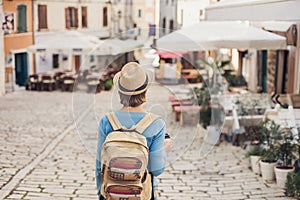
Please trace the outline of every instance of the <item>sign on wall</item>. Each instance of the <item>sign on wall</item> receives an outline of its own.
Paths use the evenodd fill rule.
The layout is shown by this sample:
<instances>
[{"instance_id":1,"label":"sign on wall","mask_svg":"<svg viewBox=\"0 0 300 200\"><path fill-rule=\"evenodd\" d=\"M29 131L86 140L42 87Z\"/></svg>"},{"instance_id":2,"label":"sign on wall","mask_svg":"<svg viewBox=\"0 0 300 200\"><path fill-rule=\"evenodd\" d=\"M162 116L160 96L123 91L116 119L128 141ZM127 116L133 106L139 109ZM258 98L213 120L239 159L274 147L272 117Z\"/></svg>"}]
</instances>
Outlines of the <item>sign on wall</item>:
<instances>
[{"instance_id":1,"label":"sign on wall","mask_svg":"<svg viewBox=\"0 0 300 200\"><path fill-rule=\"evenodd\" d=\"M14 17L15 19L14 13L10 12L4 12L3 18L2 21L2 29L4 32L5 33L10 33L14 31L15 29L15 21Z\"/></svg>"}]
</instances>

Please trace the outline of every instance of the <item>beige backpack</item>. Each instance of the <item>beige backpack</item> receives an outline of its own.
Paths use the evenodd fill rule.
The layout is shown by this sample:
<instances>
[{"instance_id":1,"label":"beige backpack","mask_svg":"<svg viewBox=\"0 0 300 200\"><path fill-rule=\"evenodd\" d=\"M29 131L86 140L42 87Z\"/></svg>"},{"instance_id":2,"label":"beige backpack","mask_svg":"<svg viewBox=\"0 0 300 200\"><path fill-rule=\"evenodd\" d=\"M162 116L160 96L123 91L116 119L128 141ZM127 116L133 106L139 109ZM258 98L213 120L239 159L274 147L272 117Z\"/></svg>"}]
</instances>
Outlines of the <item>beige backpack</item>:
<instances>
[{"instance_id":1,"label":"beige backpack","mask_svg":"<svg viewBox=\"0 0 300 200\"><path fill-rule=\"evenodd\" d=\"M101 195L105 197L108 200L151 200L152 189L151 176L147 171L149 152L146 139L142 134L148 127L151 123L157 119L155 115L148 113L136 125L129 129L122 126L114 113L109 113L107 116L110 123L113 129L113 131L107 135L105 142L104 141L101 154L102 174L102 178Z\"/></svg>"}]
</instances>

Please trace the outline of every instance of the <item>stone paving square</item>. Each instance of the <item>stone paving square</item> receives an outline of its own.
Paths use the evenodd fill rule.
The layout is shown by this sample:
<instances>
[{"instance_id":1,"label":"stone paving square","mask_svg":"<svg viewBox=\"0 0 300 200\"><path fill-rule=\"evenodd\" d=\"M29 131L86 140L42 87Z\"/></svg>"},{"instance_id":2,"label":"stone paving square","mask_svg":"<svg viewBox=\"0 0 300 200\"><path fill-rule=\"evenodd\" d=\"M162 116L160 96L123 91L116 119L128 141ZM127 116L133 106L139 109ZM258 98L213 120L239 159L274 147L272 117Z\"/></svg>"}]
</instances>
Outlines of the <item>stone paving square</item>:
<instances>
[{"instance_id":1,"label":"stone paving square","mask_svg":"<svg viewBox=\"0 0 300 200\"><path fill-rule=\"evenodd\" d=\"M71 93L53 92L31 92L20 90L0 98L0 199L11 200L15 199L34 200L39 199L72 200L97 199L95 179L95 148L97 137L97 122L103 114L115 108L111 105L115 102L113 91L103 91L96 95L77 94L78 96ZM284 196L284 191L277 187L275 183L264 183L261 177L253 173L248 167L248 160L244 158L245 151L240 147L233 146L229 143L223 142L214 147L204 143L205 132L202 127L188 124L181 127L174 119L168 100L169 90L163 86L155 85L148 93L149 101L144 107L153 111L161 111L167 124L167 130L173 139L173 150L168 156L169 163L164 172L158 179L159 183L159 200L166 200L193 199L202 200L215 199L219 200L238 199L291 199ZM74 111L74 97L79 106ZM79 116L75 120L76 126L72 115ZM85 99L90 105L86 105Z\"/></svg>"}]
</instances>

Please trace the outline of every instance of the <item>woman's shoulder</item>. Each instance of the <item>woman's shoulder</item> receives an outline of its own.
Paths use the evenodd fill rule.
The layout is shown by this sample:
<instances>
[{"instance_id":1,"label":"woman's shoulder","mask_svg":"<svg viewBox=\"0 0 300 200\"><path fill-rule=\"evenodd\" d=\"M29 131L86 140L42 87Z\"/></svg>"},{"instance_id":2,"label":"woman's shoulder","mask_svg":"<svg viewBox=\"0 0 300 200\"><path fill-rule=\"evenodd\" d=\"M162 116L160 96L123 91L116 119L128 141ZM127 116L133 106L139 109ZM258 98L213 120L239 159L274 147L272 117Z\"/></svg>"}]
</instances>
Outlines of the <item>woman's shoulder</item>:
<instances>
[{"instance_id":1,"label":"woman's shoulder","mask_svg":"<svg viewBox=\"0 0 300 200\"><path fill-rule=\"evenodd\" d=\"M166 125L164 120L162 118L158 117L150 124L150 126L145 130L150 131L156 133L160 132L161 130L165 128Z\"/></svg>"},{"instance_id":2,"label":"woman's shoulder","mask_svg":"<svg viewBox=\"0 0 300 200\"><path fill-rule=\"evenodd\" d=\"M110 132L112 131L112 127L107 117L107 115L105 115L100 119L99 128L102 132L103 133L106 135Z\"/></svg>"}]
</instances>

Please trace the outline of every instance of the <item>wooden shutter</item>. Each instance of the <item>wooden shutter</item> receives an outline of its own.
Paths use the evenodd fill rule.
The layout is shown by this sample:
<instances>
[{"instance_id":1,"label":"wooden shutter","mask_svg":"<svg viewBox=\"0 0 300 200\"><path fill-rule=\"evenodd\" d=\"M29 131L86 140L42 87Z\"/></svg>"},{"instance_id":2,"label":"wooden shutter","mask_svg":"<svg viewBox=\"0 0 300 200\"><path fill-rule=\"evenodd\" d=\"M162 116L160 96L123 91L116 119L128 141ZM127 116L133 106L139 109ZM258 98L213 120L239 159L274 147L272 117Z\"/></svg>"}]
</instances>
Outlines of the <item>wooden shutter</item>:
<instances>
[{"instance_id":1,"label":"wooden shutter","mask_svg":"<svg viewBox=\"0 0 300 200\"><path fill-rule=\"evenodd\" d=\"M106 27L108 24L108 12L106 11L108 11L106 6L105 8L104 6L103 11L103 27Z\"/></svg>"},{"instance_id":2,"label":"wooden shutter","mask_svg":"<svg viewBox=\"0 0 300 200\"><path fill-rule=\"evenodd\" d=\"M45 5L38 5L38 24L39 30L43 29L47 29L48 28L47 25L47 6Z\"/></svg>"},{"instance_id":3,"label":"wooden shutter","mask_svg":"<svg viewBox=\"0 0 300 200\"><path fill-rule=\"evenodd\" d=\"M65 8L65 17L66 29L70 29L70 20L69 15L70 17L69 11L70 13L69 8Z\"/></svg>"},{"instance_id":4,"label":"wooden shutter","mask_svg":"<svg viewBox=\"0 0 300 200\"><path fill-rule=\"evenodd\" d=\"M88 27L87 12L87 7L81 7L82 17L82 26L83 28L87 28Z\"/></svg>"},{"instance_id":5,"label":"wooden shutter","mask_svg":"<svg viewBox=\"0 0 300 200\"><path fill-rule=\"evenodd\" d=\"M27 32L27 9L26 5L19 5L17 6L18 14L18 24L17 29L19 33L26 32Z\"/></svg>"},{"instance_id":6,"label":"wooden shutter","mask_svg":"<svg viewBox=\"0 0 300 200\"><path fill-rule=\"evenodd\" d=\"M74 27L78 28L78 9L77 8L73 8L75 9L75 26Z\"/></svg>"}]
</instances>

